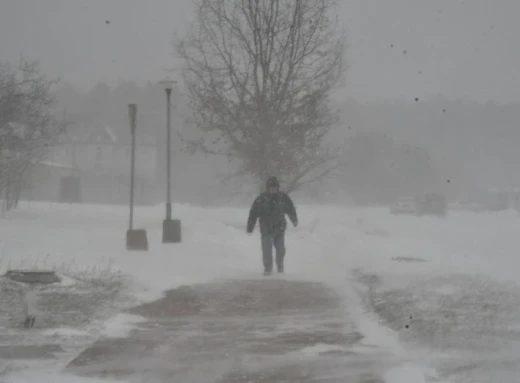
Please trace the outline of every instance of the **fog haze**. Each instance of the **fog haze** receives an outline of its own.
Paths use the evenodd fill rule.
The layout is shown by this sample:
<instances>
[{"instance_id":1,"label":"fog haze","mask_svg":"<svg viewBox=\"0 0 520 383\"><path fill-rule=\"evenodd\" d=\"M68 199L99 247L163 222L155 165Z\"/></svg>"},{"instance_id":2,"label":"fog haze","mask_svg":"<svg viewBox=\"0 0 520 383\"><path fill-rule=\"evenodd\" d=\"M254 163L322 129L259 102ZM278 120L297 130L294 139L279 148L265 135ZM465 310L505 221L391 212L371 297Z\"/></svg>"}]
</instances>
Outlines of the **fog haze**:
<instances>
[{"instance_id":1,"label":"fog haze","mask_svg":"<svg viewBox=\"0 0 520 383\"><path fill-rule=\"evenodd\" d=\"M366 0L342 1L338 18L348 32L346 58L348 67L345 82L334 95L333 107L341 110L340 121L329 137L329 142L337 143L370 132L380 132L381 137L372 136L365 144L386 146L364 159L342 156L351 164L341 170L339 179L327 180L325 190L340 190L366 197L378 189L381 195L372 195L368 202L388 202L403 193L418 192L410 184L424 184L423 188L438 189L447 178L454 181L450 186L453 198L471 194L480 189L513 187L520 184L516 169L520 158L517 152L520 91L520 50L514 49L520 30L516 18L520 11L520 3L513 0L484 1ZM128 139L127 102L139 102L139 133L157 147L157 191L154 197L163 196L165 161L164 94L159 87L150 85L168 75L180 80L179 66L172 44L174 35L185 33L193 16L192 2L188 0L155 0L151 2L132 0L93 1L67 0L2 0L0 16L0 40L2 59L14 63L21 58L40 61L43 74L60 79L59 106L65 109L74 123L70 130L75 134L87 135L109 125L121 139ZM173 151L174 193L177 199L200 202L230 191L216 180L225 175L227 162L182 152L184 146L175 135L172 145ZM386 169L384 163L393 163L395 156L407 157L405 149L389 148L394 145L413 145L424 152L424 166L430 167L428 181L404 170ZM173 128L184 133L192 131L180 81L174 95ZM400 159L407 164L417 159ZM401 188L387 183L401 183ZM408 181L396 181L403 176Z\"/></svg>"},{"instance_id":2,"label":"fog haze","mask_svg":"<svg viewBox=\"0 0 520 383\"><path fill-rule=\"evenodd\" d=\"M493 101L507 103L520 101L520 51L515 48L520 30L516 18L520 11L520 3L514 0L435 1L419 0L378 1L374 0L344 0L339 16L349 32L347 57L349 65L347 86L338 96L349 96L361 101L392 99L411 100L416 97L423 99L442 95L451 99L475 100L480 102ZM184 32L192 15L191 0L156 0L149 2L134 0L91 1L69 0L2 0L0 7L0 43L3 60L16 60L22 55L28 58L40 60L46 73L87 89L100 80L114 84L119 80L154 81L164 76L164 69L176 67L171 42L174 32Z\"/></svg>"},{"instance_id":3,"label":"fog haze","mask_svg":"<svg viewBox=\"0 0 520 383\"><path fill-rule=\"evenodd\" d=\"M336 0L300 0L0 0L0 381L16 383L90 383L115 381L178 382L296 382L465 383L516 382L520 373L520 303L518 240L520 216L520 0Z\"/></svg>"}]
</instances>

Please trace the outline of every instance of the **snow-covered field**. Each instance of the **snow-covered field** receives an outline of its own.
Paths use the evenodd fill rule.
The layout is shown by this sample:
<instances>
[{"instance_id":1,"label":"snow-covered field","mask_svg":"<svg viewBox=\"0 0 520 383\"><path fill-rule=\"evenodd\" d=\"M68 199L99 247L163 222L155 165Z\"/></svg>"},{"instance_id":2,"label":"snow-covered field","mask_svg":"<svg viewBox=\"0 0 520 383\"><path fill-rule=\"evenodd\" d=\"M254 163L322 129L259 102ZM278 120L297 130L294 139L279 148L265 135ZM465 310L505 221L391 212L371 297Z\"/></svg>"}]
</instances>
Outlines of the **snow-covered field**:
<instances>
[{"instance_id":1,"label":"snow-covered field","mask_svg":"<svg viewBox=\"0 0 520 383\"><path fill-rule=\"evenodd\" d=\"M385 350L381 374L387 383L458 382L513 382L520 373L519 363L520 337L520 290L517 285L519 216L513 212L486 214L455 212L444 219L431 217L392 216L384 209L367 209L330 206L299 206L300 226L287 231L286 277L326 283L344 296L349 317L364 337L355 352L370 358L370 349ZM204 208L176 205L173 214L182 220L183 243L166 245L160 243L164 207L136 208L134 225L148 230L149 252L128 252L124 249L128 210L123 207L22 203L19 209L0 221L0 270L28 268L56 269L65 278L61 285L50 287L41 292L42 318L34 329L27 330L17 327L22 318L19 308L20 288L2 282L0 302L0 344L61 344L63 349L50 361L0 360L0 382L92 382L96 380L61 375L60 370L78 353L101 335L121 336L141 319L118 312L140 302L159 298L164 291L178 286L229 278L259 278L261 267L258 233L248 237L244 229L248 210L237 208Z\"/></svg>"}]
</instances>

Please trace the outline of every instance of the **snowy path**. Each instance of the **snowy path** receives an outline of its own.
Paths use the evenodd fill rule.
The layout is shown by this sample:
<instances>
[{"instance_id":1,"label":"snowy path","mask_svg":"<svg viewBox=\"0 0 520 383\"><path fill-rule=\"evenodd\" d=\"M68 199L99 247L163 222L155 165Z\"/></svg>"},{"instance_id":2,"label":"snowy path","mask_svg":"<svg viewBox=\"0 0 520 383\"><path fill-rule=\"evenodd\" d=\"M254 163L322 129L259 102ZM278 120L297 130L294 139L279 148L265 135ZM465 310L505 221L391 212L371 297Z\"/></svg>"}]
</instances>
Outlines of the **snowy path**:
<instances>
[{"instance_id":1,"label":"snowy path","mask_svg":"<svg viewBox=\"0 0 520 383\"><path fill-rule=\"evenodd\" d=\"M71 362L67 371L93 376L152 382L178 381L183 382L276 382L287 381L310 382L377 382L379 359L359 355L355 350L363 336L355 330L355 324L346 314L340 297L322 284L276 278L270 279L232 280L223 282L182 287L171 291L162 299L133 308L130 312L147 318L129 337L101 339Z\"/></svg>"},{"instance_id":2,"label":"snowy path","mask_svg":"<svg viewBox=\"0 0 520 383\"><path fill-rule=\"evenodd\" d=\"M1 333L12 335L0 339L0 348L33 344L57 344L65 350L53 360L22 362L32 369L8 375L12 383L40 381L44 372L52 382L82 382L81 378L60 374L63 367L94 342L100 353L115 360L109 367L114 372L122 361L130 360L134 369L122 375L144 374L159 381L174 373L186 378L196 372L207 378L209 369L214 382L255 380L263 370L265 379L278 376L323 381L323 370L338 372L330 380L345 381L345 374L358 381L380 378L384 383L470 382L516 376L518 339L520 290L515 280L520 263L516 258L518 216L508 213L491 215L453 214L444 220L428 217L394 217L380 209L352 209L341 207L303 207L299 210L301 227L288 229L287 240L286 276L267 282L261 273L259 237L244 234L245 209L234 208L210 209L176 205L174 214L183 221L183 243L172 245L160 244L163 207L136 209L136 226L148 230L150 252L129 254L123 247L128 212L122 207L33 204L0 221L0 268L51 267L66 275L78 277L64 301L49 293L50 315L28 334L12 326L16 323L15 301L1 298L17 296L1 284L0 311L10 315L0 318ZM153 310L130 310L143 318L114 314L143 302L159 301L169 289L169 306L180 307L190 300L199 311L162 316ZM115 272L130 277L125 281L116 280L114 294L97 294L94 307L87 305L85 286L93 281L112 280ZM118 353L109 346L133 339L150 346L152 358ZM100 365L90 360L89 372L98 376ZM314 306L313 294L319 295L328 306ZM174 358L186 358L182 363L187 369L178 369ZM160 365L158 376L148 371ZM261 343L275 333L280 336ZM12 367L8 360L6 372Z\"/></svg>"}]
</instances>

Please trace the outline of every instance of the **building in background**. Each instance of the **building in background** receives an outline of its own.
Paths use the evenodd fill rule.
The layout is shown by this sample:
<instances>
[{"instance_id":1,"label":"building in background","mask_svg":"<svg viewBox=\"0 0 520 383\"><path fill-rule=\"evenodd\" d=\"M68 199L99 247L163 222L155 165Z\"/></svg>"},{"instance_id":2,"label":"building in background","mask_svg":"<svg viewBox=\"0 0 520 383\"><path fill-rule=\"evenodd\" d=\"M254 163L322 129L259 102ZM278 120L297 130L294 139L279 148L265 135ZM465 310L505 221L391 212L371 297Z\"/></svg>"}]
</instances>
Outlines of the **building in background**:
<instances>
[{"instance_id":1,"label":"building in background","mask_svg":"<svg viewBox=\"0 0 520 383\"><path fill-rule=\"evenodd\" d=\"M118 204L125 204L129 202L131 151L130 134L122 137L107 125L100 124L82 130L89 133L85 135L72 134L65 138L61 144L51 149L46 159L35 164L26 183L23 199L34 200L77 203ZM136 152L135 203L141 205L157 204L159 196L157 185L157 149L155 140L145 136L138 136L136 140Z\"/></svg>"}]
</instances>

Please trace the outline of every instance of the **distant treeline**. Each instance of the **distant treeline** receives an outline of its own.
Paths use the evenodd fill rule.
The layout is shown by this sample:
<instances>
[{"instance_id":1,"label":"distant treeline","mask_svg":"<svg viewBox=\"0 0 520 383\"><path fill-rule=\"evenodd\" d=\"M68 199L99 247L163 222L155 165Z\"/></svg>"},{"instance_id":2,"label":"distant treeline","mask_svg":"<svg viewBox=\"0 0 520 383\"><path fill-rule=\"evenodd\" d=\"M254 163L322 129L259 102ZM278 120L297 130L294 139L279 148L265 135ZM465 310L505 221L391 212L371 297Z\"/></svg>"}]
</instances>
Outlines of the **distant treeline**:
<instances>
[{"instance_id":1,"label":"distant treeline","mask_svg":"<svg viewBox=\"0 0 520 383\"><path fill-rule=\"evenodd\" d=\"M520 160L520 109L518 105L484 104L438 98L429 100L393 101L365 104L352 100L334 103L341 112L341 122L330 138L331 142L345 142L340 159L342 165L330 178L299 192L325 202L330 195L335 200L352 200L358 203L385 203L400 195L436 189L455 196L472 195L485 188L502 187L520 183L518 167ZM133 82L122 82L113 88L101 82L85 93L63 85L58 92L59 101L74 124L71 129L78 131L92 128L98 124L108 124L120 135L128 135L127 104L135 101L138 105L138 128L142 134L154 138L158 144L160 169L164 168L165 148L164 144L166 99L162 87L151 82L141 86ZM179 137L175 135L172 143L173 153L174 192L178 200L196 203L210 203L234 198L241 187L245 190L256 189L249 186L224 184L218 181L226 174L226 161L186 152ZM189 134L191 130L189 109L181 93L174 90L172 102L176 108L172 114L174 130Z\"/></svg>"}]
</instances>

